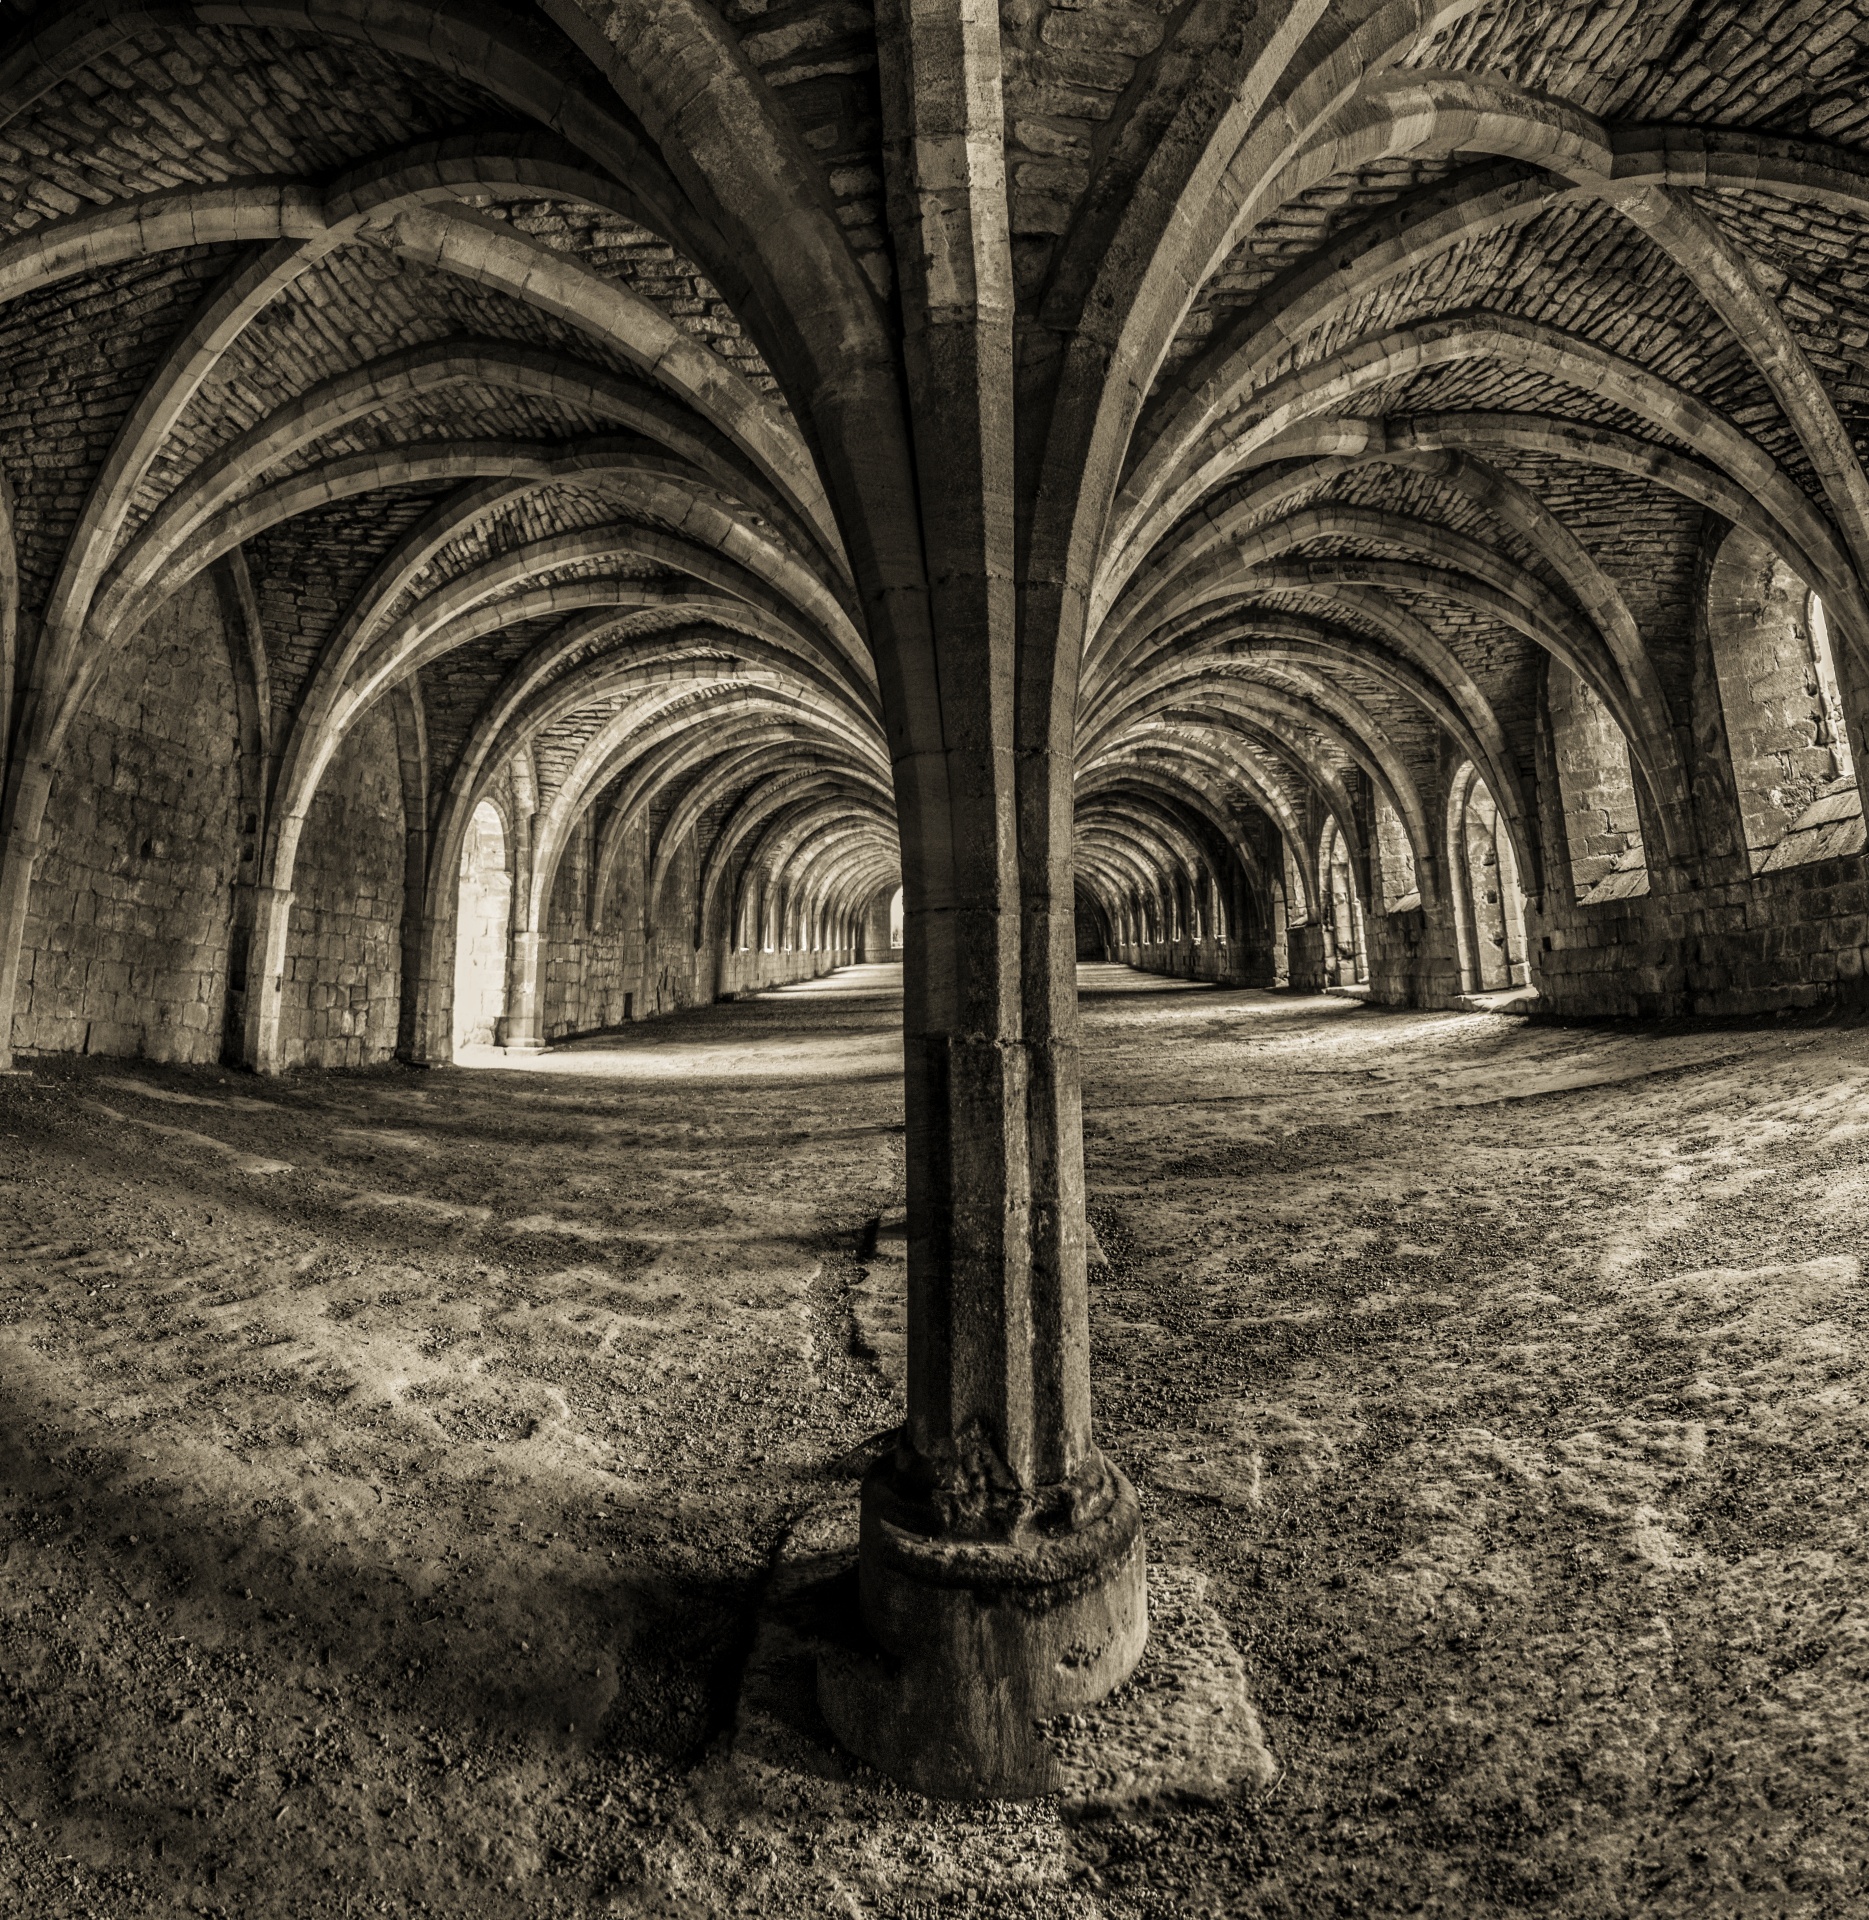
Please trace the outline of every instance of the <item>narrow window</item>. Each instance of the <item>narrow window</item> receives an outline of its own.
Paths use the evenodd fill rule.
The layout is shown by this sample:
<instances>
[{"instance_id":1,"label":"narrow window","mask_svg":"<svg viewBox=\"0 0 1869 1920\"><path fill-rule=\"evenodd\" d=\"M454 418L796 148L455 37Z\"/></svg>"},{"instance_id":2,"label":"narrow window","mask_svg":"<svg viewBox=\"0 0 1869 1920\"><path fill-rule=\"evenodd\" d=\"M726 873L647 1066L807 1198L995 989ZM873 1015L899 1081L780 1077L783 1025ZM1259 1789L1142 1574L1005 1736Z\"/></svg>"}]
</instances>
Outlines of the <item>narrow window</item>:
<instances>
[{"instance_id":1,"label":"narrow window","mask_svg":"<svg viewBox=\"0 0 1869 1920\"><path fill-rule=\"evenodd\" d=\"M1744 841L1753 873L1776 871L1859 850L1865 845L1862 811L1822 602L1769 546L1744 528L1733 528L1722 542L1708 580L1708 632Z\"/></svg>"},{"instance_id":2,"label":"narrow window","mask_svg":"<svg viewBox=\"0 0 1869 1920\"><path fill-rule=\"evenodd\" d=\"M506 833L499 812L484 800L475 807L463 847L458 884L456 932L453 1047L493 1045L497 1026L505 1011L508 939L512 886L507 864Z\"/></svg>"},{"instance_id":3,"label":"narrow window","mask_svg":"<svg viewBox=\"0 0 1869 1920\"><path fill-rule=\"evenodd\" d=\"M1627 740L1603 701L1561 661L1549 662L1546 691L1566 845L1575 897L1583 905L1648 893L1649 879Z\"/></svg>"}]
</instances>

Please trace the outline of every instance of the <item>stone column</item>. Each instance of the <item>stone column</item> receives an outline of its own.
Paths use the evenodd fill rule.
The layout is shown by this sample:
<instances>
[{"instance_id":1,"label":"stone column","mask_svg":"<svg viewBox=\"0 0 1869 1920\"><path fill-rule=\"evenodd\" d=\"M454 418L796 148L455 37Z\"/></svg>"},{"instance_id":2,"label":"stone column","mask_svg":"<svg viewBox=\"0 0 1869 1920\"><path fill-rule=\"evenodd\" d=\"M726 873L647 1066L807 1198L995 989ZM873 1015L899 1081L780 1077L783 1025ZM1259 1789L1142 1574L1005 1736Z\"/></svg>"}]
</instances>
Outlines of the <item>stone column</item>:
<instances>
[{"instance_id":1,"label":"stone column","mask_svg":"<svg viewBox=\"0 0 1869 1920\"><path fill-rule=\"evenodd\" d=\"M12 1066L12 1029L20 982L25 929L43 822L53 778L52 765L23 746L27 729L22 723L7 763L5 787L0 789L0 1071Z\"/></svg>"},{"instance_id":2,"label":"stone column","mask_svg":"<svg viewBox=\"0 0 1869 1920\"><path fill-rule=\"evenodd\" d=\"M890 906L895 890L893 886L879 892L870 902L864 917L861 936L863 960L870 963L891 960L895 956L890 944Z\"/></svg>"},{"instance_id":3,"label":"stone column","mask_svg":"<svg viewBox=\"0 0 1869 1920\"><path fill-rule=\"evenodd\" d=\"M534 925L534 816L515 809L513 839L513 893L509 933L506 1010L494 1029L497 1044L509 1050L536 1051L544 1048L540 974L541 931ZM536 911L545 911L543 902Z\"/></svg>"},{"instance_id":4,"label":"stone column","mask_svg":"<svg viewBox=\"0 0 1869 1920\"><path fill-rule=\"evenodd\" d=\"M543 1050L540 968L541 934L532 928L517 928L511 934L509 952L507 1011L496 1025L497 1044L509 1050L530 1051Z\"/></svg>"},{"instance_id":5,"label":"stone column","mask_svg":"<svg viewBox=\"0 0 1869 1920\"><path fill-rule=\"evenodd\" d=\"M38 835L17 828L0 843L0 1071L12 1069L12 1029L18 995L26 918L38 848Z\"/></svg>"},{"instance_id":6,"label":"stone column","mask_svg":"<svg viewBox=\"0 0 1869 1920\"><path fill-rule=\"evenodd\" d=\"M246 969L246 995L242 1057L247 1068L262 1074L278 1073L283 1067L281 1024L283 979L288 953L291 909L295 895L292 888L264 885L253 888L253 922Z\"/></svg>"},{"instance_id":7,"label":"stone column","mask_svg":"<svg viewBox=\"0 0 1869 1920\"><path fill-rule=\"evenodd\" d=\"M890 210L903 277L904 361L920 480L920 586L874 608L903 852L908 1224L908 1414L898 1442L864 1478L859 1590L871 1650L824 1660L819 1695L832 1728L850 1749L920 1790L961 1798L1042 1793L1052 1770L1034 1720L1094 1703L1132 1670L1147 1635L1143 1553L1136 1497L1091 1439L1071 846L1071 676L1055 724L1046 663L1060 651L1058 609L1035 595L1028 620L1016 579L1014 308L1003 155L997 11L991 5L889 0L878 11Z\"/></svg>"}]
</instances>

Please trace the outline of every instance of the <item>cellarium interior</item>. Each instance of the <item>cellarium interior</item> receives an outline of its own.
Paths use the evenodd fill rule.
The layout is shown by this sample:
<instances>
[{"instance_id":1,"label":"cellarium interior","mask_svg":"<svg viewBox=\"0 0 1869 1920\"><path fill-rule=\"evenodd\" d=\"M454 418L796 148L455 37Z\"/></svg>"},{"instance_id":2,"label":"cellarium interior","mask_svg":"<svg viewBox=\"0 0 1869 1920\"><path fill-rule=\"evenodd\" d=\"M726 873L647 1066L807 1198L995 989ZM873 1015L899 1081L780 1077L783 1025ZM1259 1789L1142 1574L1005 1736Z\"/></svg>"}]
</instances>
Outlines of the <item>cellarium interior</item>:
<instances>
[{"instance_id":1,"label":"cellarium interior","mask_svg":"<svg viewBox=\"0 0 1869 1920\"><path fill-rule=\"evenodd\" d=\"M0 0L0 1915L750 1913L1849 1915L1869 1900L1862 1791L1869 882L1861 788L1869 671L1869 1L1204 5L716 0Z\"/></svg>"}]
</instances>

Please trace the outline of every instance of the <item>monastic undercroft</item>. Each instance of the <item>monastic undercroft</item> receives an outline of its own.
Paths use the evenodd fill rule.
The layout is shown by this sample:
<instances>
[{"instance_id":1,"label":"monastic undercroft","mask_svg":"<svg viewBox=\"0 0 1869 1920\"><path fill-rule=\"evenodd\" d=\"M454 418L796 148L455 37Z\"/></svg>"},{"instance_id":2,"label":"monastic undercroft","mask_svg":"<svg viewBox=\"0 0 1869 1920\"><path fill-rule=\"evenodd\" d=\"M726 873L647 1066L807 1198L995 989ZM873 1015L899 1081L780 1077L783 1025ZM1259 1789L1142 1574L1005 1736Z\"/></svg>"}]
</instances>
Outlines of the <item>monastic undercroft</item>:
<instances>
[{"instance_id":1,"label":"monastic undercroft","mask_svg":"<svg viewBox=\"0 0 1869 1920\"><path fill-rule=\"evenodd\" d=\"M1869 0L128 0L0 0L0 1920L1032 1915L1042 1919L1853 1920L1869 1912L1869 1018Z\"/></svg>"}]
</instances>

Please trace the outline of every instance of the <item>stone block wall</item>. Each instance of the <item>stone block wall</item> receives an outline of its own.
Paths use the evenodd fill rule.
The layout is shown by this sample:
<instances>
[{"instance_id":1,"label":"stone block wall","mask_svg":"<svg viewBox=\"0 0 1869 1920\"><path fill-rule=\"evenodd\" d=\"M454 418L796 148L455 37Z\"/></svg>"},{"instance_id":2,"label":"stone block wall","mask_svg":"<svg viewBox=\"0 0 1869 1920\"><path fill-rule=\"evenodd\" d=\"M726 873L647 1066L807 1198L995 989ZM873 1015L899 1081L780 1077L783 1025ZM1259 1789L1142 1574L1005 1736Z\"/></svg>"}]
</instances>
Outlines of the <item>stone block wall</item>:
<instances>
[{"instance_id":1,"label":"stone block wall","mask_svg":"<svg viewBox=\"0 0 1869 1920\"><path fill-rule=\"evenodd\" d=\"M1290 926L1287 931L1288 985L1293 991L1322 992L1330 984L1323 925L1318 922L1306 922Z\"/></svg>"},{"instance_id":2,"label":"stone block wall","mask_svg":"<svg viewBox=\"0 0 1869 1920\"><path fill-rule=\"evenodd\" d=\"M300 840L281 1011L282 1058L285 1065L362 1066L389 1061L395 1054L399 1005L405 849L405 817L395 725L387 709L379 705L352 730L326 772Z\"/></svg>"},{"instance_id":3,"label":"stone block wall","mask_svg":"<svg viewBox=\"0 0 1869 1920\"><path fill-rule=\"evenodd\" d=\"M1766 544L1744 528L1727 534L1711 567L1707 593L1707 631L1746 846L1756 870L1797 819L1818 797L1832 790L1840 773L1808 618L1809 589Z\"/></svg>"},{"instance_id":4,"label":"stone block wall","mask_svg":"<svg viewBox=\"0 0 1869 1920\"><path fill-rule=\"evenodd\" d=\"M588 865L575 845L566 852L555 885L544 950L544 1034L548 1041L613 1029L628 1022L711 1003L720 997L816 977L857 959L854 951L727 949L720 931L710 926L701 947L695 946L696 896L700 881L699 829L678 850L656 901L653 923L644 927L643 910L651 851L647 827L634 831L619 859L611 898L602 903L596 930L591 927Z\"/></svg>"},{"instance_id":5,"label":"stone block wall","mask_svg":"<svg viewBox=\"0 0 1869 1920\"><path fill-rule=\"evenodd\" d=\"M1869 1003L1869 868L1860 854L1717 885L1676 887L1594 908L1557 907L1531 917L1533 978L1545 1007L1557 1014L1583 1016L1749 1015L1836 1002Z\"/></svg>"},{"instance_id":6,"label":"stone block wall","mask_svg":"<svg viewBox=\"0 0 1869 1920\"><path fill-rule=\"evenodd\" d=\"M53 784L30 900L13 1037L20 1050L88 1052L200 1063L219 1059L223 1043L233 886L238 874L238 725L234 687L213 583L205 575L156 611L104 671L73 730Z\"/></svg>"},{"instance_id":7,"label":"stone block wall","mask_svg":"<svg viewBox=\"0 0 1869 1920\"><path fill-rule=\"evenodd\" d=\"M1180 978L1203 980L1230 987L1270 987L1275 984L1274 954L1269 943L1206 939L1147 942L1116 942L1111 947L1111 958L1140 970Z\"/></svg>"},{"instance_id":8,"label":"stone block wall","mask_svg":"<svg viewBox=\"0 0 1869 1920\"><path fill-rule=\"evenodd\" d=\"M1581 898L1639 846L1642 839L1627 744L1609 711L1585 683L1555 659L1547 667L1547 695L1558 803L1563 814L1565 866L1574 893Z\"/></svg>"},{"instance_id":9,"label":"stone block wall","mask_svg":"<svg viewBox=\"0 0 1869 1920\"><path fill-rule=\"evenodd\" d=\"M1404 911L1366 916L1370 1003L1397 1007L1444 1008L1458 1005L1461 991L1460 970L1451 921L1446 914L1431 915L1419 906Z\"/></svg>"},{"instance_id":10,"label":"stone block wall","mask_svg":"<svg viewBox=\"0 0 1869 1920\"><path fill-rule=\"evenodd\" d=\"M1647 825L1649 892L1580 903L1569 886L1565 846L1551 827L1552 741L1539 739L1536 771L1548 885L1528 914L1529 962L1543 1007L1561 1016L1744 1016L1869 998L1869 865L1860 851L1760 872L1757 867L1809 797L1848 765L1847 745L1833 738L1811 636L1806 594L1777 558L1748 532L1728 530L1719 538L1702 581L1704 600L1692 656L1691 857L1670 862L1653 822Z\"/></svg>"}]
</instances>

